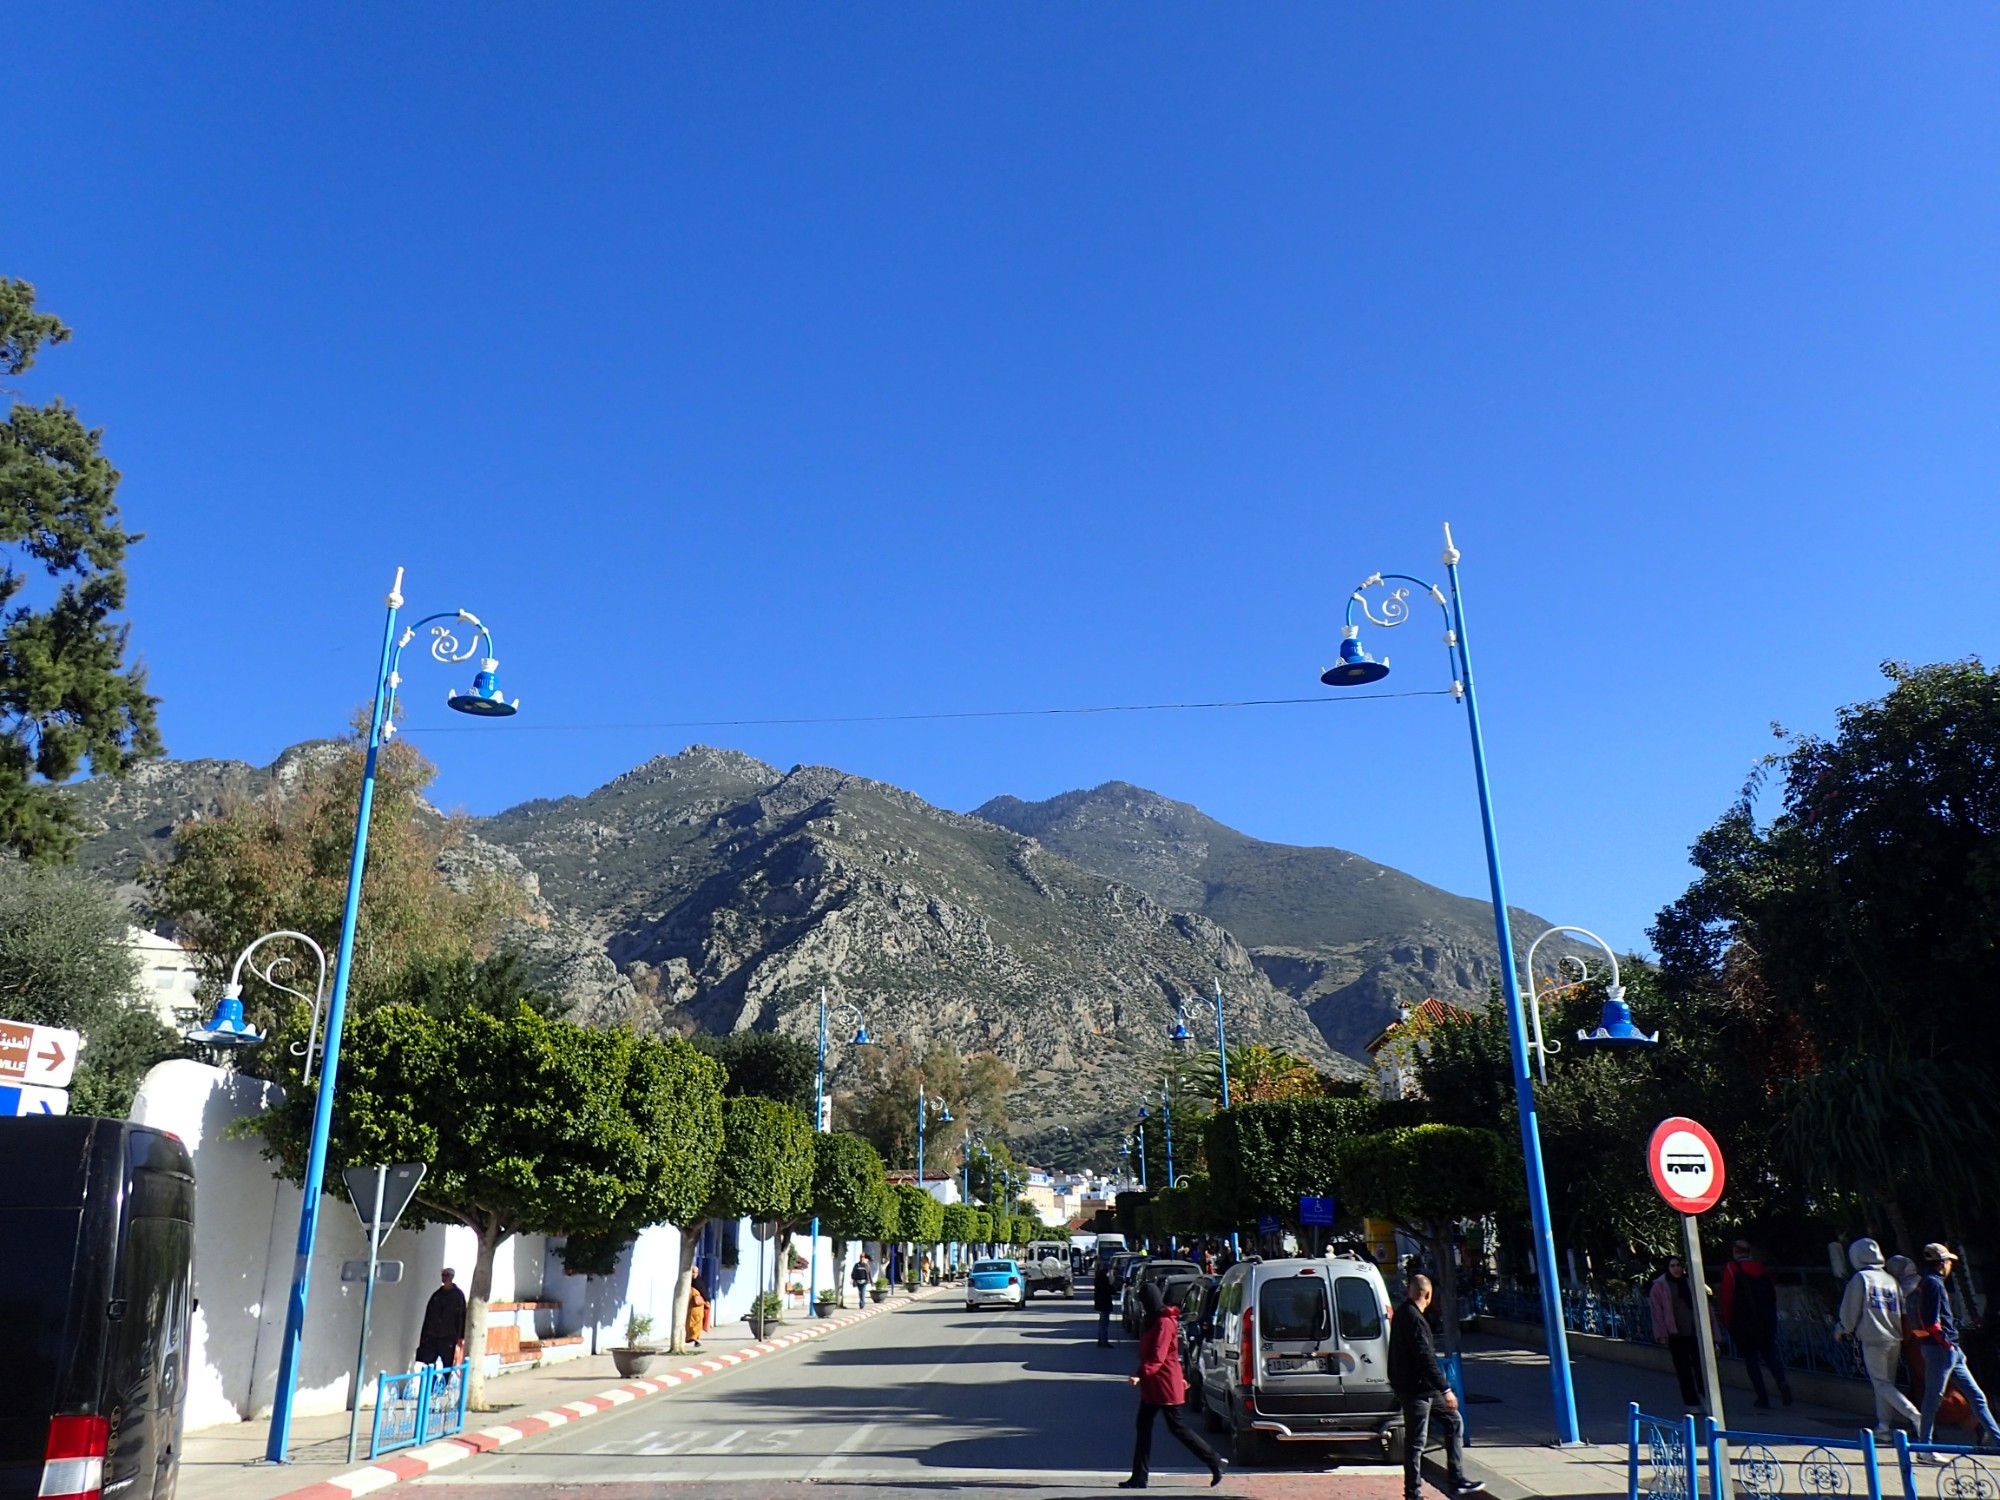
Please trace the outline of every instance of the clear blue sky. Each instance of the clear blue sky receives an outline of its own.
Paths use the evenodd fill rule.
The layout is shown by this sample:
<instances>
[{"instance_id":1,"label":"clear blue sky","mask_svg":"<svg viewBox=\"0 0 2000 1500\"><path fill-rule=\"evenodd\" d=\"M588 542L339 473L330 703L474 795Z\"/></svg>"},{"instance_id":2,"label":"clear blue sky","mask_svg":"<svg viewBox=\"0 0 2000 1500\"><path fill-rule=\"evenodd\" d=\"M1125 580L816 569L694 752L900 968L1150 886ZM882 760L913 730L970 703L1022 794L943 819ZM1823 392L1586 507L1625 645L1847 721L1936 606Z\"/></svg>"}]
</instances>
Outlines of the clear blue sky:
<instances>
[{"instance_id":1,"label":"clear blue sky","mask_svg":"<svg viewBox=\"0 0 2000 1500\"><path fill-rule=\"evenodd\" d=\"M1513 899L1630 944L1686 880L1685 847L1737 792L1775 721L1809 731L1880 687L1876 662L1992 653L1991 548L2000 447L2000 13L1983 6L722 6L29 7L11 13L0 271L29 279L78 332L24 387L66 394L106 433L135 528L133 618L175 755L267 759L289 742L338 730L370 687L383 591L400 562L415 608L471 607L496 623L519 720L443 735L443 669L413 668L411 732L441 764L440 798L478 812L594 786L646 757L699 740L889 779L951 808L1127 778L1265 838L1344 845L1465 893L1485 883L1462 717L1443 700L1056 720L685 730L588 726L1315 695L1349 587L1375 568L1434 573L1443 519L1460 541ZM1429 619L1386 641L1400 687L1443 682Z\"/></svg>"}]
</instances>

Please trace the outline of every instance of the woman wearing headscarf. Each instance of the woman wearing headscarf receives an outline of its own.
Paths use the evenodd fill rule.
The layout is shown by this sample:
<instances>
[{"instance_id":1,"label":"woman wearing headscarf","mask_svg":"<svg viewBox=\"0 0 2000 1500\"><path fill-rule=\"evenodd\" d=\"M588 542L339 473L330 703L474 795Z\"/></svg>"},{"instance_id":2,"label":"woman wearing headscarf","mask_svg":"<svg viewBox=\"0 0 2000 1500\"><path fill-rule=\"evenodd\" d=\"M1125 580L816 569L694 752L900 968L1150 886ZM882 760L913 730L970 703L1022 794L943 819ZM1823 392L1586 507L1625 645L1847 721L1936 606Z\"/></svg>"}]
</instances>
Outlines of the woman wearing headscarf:
<instances>
[{"instance_id":1,"label":"woman wearing headscarf","mask_svg":"<svg viewBox=\"0 0 2000 1500\"><path fill-rule=\"evenodd\" d=\"M1187 1425L1184 1411L1186 1392L1178 1345L1178 1309L1167 1305L1161 1287L1150 1281L1141 1288L1140 1366L1129 1382L1141 1388L1132 1474L1119 1488L1143 1488L1148 1485L1152 1434L1155 1416L1163 1414L1169 1430L1211 1472L1211 1486L1220 1483L1224 1463L1210 1446Z\"/></svg>"}]
</instances>

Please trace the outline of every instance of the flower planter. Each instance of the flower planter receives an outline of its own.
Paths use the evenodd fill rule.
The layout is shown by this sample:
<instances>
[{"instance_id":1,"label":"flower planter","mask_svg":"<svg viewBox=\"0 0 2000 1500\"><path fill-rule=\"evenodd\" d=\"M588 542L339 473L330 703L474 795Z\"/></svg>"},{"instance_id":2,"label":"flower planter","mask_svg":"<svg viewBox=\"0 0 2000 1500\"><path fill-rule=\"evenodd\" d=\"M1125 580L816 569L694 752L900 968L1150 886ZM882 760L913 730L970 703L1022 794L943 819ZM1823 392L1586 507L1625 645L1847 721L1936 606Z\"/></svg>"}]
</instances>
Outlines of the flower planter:
<instances>
[{"instance_id":1,"label":"flower planter","mask_svg":"<svg viewBox=\"0 0 2000 1500\"><path fill-rule=\"evenodd\" d=\"M832 1316L837 1305L834 1301L826 1300L813 1303L813 1315L820 1318L828 1318Z\"/></svg>"},{"instance_id":2,"label":"flower planter","mask_svg":"<svg viewBox=\"0 0 2000 1500\"><path fill-rule=\"evenodd\" d=\"M876 1303L883 1303L889 1295L888 1287L876 1287L871 1289L871 1300Z\"/></svg>"},{"instance_id":3,"label":"flower planter","mask_svg":"<svg viewBox=\"0 0 2000 1500\"><path fill-rule=\"evenodd\" d=\"M645 1375L658 1352L649 1348L633 1348L627 1347L610 1349L617 1373L624 1378L634 1378Z\"/></svg>"}]
</instances>

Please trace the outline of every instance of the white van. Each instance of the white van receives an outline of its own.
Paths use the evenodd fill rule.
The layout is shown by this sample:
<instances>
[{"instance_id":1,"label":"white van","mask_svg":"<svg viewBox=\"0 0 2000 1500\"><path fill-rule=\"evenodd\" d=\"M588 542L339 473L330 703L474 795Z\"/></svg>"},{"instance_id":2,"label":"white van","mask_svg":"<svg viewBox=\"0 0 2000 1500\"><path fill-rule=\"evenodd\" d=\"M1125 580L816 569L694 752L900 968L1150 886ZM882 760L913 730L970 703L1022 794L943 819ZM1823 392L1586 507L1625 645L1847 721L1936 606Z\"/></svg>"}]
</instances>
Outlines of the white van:
<instances>
[{"instance_id":1,"label":"white van","mask_svg":"<svg viewBox=\"0 0 2000 1500\"><path fill-rule=\"evenodd\" d=\"M1388 1380L1388 1341L1391 1305L1381 1272L1372 1262L1348 1256L1244 1262L1230 1268L1216 1289L1213 1310L1199 1354L1199 1406L1212 1429L1230 1428L1239 1462L1267 1462L1274 1442L1365 1442L1379 1457L1401 1460L1402 1411Z\"/></svg>"}]
</instances>

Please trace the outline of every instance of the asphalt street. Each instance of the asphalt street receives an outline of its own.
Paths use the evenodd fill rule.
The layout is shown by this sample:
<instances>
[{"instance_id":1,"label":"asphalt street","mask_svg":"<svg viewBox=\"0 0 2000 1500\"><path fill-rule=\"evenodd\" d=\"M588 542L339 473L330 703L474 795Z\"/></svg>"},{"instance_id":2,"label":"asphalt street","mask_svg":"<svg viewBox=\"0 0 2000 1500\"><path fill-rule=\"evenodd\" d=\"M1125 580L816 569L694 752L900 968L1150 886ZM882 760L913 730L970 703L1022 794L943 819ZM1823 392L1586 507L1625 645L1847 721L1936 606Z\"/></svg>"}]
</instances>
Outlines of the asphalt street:
<instances>
[{"instance_id":1,"label":"asphalt street","mask_svg":"<svg viewBox=\"0 0 2000 1500\"><path fill-rule=\"evenodd\" d=\"M968 1312L955 1296L937 1296L835 1336L548 1434L477 1462L476 1474L457 1470L416 1482L438 1500L527 1500L538 1491L629 1500L630 1487L675 1484L678 1500L696 1500L706 1486L736 1497L793 1492L805 1484L887 1494L941 1488L974 1493L1108 1489L1128 1474L1137 1394L1127 1382L1138 1347L1114 1328L1115 1348L1099 1349L1087 1287L1074 1300L1038 1299L1022 1310ZM1398 1492L1396 1472L1371 1465L1334 1471L1331 1451L1303 1447L1282 1471L1230 1472L1218 1496L1340 1495L1385 1500ZM1154 1435L1153 1487L1207 1489L1208 1475L1160 1425Z\"/></svg>"}]
</instances>

